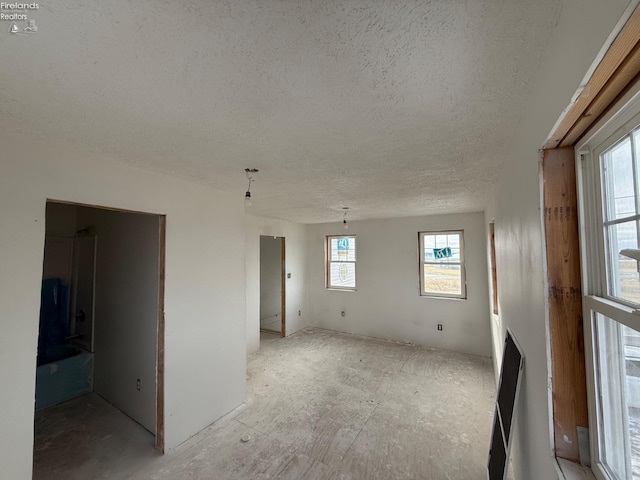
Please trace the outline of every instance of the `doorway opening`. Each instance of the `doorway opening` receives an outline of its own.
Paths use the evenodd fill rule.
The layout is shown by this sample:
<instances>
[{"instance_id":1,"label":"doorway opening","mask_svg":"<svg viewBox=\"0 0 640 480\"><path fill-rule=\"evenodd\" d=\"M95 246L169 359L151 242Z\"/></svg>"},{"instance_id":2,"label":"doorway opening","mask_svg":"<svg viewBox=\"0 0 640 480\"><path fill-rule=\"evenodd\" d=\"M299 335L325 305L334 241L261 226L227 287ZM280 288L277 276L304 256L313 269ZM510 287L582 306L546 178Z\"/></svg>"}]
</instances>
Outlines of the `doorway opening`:
<instances>
[{"instance_id":1,"label":"doorway opening","mask_svg":"<svg viewBox=\"0 0 640 480\"><path fill-rule=\"evenodd\" d=\"M110 437L116 438L121 445L131 440L140 444L136 454L149 450L151 455L164 450L163 393L164 365L164 256L165 216L51 201L47 201L42 287L36 375L34 461L34 478L49 478L54 472L62 474L61 462L73 469L75 459L86 464L93 462L91 455L101 456L101 464L108 460L89 443ZM123 453L114 450L114 460ZM125 425L119 430L115 431L115 425ZM57 442L55 438L64 438L64 442ZM99 477L99 471L90 473Z\"/></svg>"},{"instance_id":2,"label":"doorway opening","mask_svg":"<svg viewBox=\"0 0 640 480\"><path fill-rule=\"evenodd\" d=\"M285 259L285 238L276 236L260 236L260 327L261 333L276 333L283 337L286 336L286 295L285 288L286 282Z\"/></svg>"}]
</instances>

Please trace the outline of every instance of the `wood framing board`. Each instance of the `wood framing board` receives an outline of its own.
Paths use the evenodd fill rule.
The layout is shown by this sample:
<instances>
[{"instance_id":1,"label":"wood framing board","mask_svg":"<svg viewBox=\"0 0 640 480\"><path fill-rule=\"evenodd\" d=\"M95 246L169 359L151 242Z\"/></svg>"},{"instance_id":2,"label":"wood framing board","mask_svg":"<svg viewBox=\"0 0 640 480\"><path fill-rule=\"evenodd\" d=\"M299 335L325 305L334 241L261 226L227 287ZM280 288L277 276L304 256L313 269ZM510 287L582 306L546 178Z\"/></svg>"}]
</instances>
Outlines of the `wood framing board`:
<instances>
[{"instance_id":1,"label":"wood framing board","mask_svg":"<svg viewBox=\"0 0 640 480\"><path fill-rule=\"evenodd\" d=\"M158 307L157 346L157 361L156 396L156 449L164 453L164 364L165 342L165 321L164 308L165 286L165 263L166 241L166 216L159 216L159 266L158 270L159 278Z\"/></svg>"},{"instance_id":2,"label":"wood framing board","mask_svg":"<svg viewBox=\"0 0 640 480\"><path fill-rule=\"evenodd\" d=\"M285 237L280 237L281 245L281 272L282 270L281 279L281 336L286 338L286 282L287 278L286 265L286 250Z\"/></svg>"},{"instance_id":3,"label":"wood framing board","mask_svg":"<svg viewBox=\"0 0 640 480\"><path fill-rule=\"evenodd\" d=\"M581 288L577 198L574 148L568 148L544 150L543 161L544 203L544 217L547 264L550 330L551 344L555 451L557 457L579 463L578 427L588 428L588 414Z\"/></svg>"},{"instance_id":4,"label":"wood framing board","mask_svg":"<svg viewBox=\"0 0 640 480\"><path fill-rule=\"evenodd\" d=\"M498 307L498 297L497 274L496 252L495 243L495 222L493 221L489 223L490 237L490 255L491 267L492 289L492 310L494 314L498 315L499 312Z\"/></svg>"},{"instance_id":5,"label":"wood framing board","mask_svg":"<svg viewBox=\"0 0 640 480\"><path fill-rule=\"evenodd\" d=\"M634 84L634 80L640 72L640 44L638 44L620 66L616 73L602 90L598 93L589 107L571 128L561 143L562 147L574 145L587 131L591 126L601 118L616 101L623 94Z\"/></svg>"},{"instance_id":6,"label":"wood framing board","mask_svg":"<svg viewBox=\"0 0 640 480\"><path fill-rule=\"evenodd\" d=\"M615 39L594 71L591 77L559 123L554 128L543 148L550 149L560 146L571 146L604 112L611 103L640 71L640 66L637 49L640 42L640 5L634 11Z\"/></svg>"}]
</instances>

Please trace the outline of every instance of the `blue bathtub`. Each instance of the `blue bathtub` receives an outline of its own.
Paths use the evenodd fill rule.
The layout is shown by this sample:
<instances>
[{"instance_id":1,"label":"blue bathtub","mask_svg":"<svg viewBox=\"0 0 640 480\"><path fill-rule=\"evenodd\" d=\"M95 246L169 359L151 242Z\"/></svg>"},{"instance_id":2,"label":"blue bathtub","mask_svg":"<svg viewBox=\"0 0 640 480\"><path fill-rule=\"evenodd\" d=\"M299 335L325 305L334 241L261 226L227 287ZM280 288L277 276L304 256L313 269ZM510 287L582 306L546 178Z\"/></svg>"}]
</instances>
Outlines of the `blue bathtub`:
<instances>
[{"instance_id":1,"label":"blue bathtub","mask_svg":"<svg viewBox=\"0 0 640 480\"><path fill-rule=\"evenodd\" d=\"M59 345L52 347L48 347L39 360L47 362L37 367L36 374L36 410L40 410L93 391L93 354L84 351L71 345Z\"/></svg>"}]
</instances>

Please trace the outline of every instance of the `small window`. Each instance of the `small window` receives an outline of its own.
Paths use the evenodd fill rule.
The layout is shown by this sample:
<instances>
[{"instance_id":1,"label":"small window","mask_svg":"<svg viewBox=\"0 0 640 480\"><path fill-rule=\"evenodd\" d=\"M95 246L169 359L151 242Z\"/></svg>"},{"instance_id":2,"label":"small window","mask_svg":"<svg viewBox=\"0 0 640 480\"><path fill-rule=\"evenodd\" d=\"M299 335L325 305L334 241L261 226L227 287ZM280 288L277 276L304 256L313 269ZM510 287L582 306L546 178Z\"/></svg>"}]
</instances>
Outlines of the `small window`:
<instances>
[{"instance_id":1,"label":"small window","mask_svg":"<svg viewBox=\"0 0 640 480\"><path fill-rule=\"evenodd\" d=\"M447 231L443 232L419 232L420 250L420 277L421 295L426 296L457 298L466 299L466 287L465 276L463 231Z\"/></svg>"},{"instance_id":2,"label":"small window","mask_svg":"<svg viewBox=\"0 0 640 480\"><path fill-rule=\"evenodd\" d=\"M326 288L348 290L356 290L356 236L326 236Z\"/></svg>"}]
</instances>

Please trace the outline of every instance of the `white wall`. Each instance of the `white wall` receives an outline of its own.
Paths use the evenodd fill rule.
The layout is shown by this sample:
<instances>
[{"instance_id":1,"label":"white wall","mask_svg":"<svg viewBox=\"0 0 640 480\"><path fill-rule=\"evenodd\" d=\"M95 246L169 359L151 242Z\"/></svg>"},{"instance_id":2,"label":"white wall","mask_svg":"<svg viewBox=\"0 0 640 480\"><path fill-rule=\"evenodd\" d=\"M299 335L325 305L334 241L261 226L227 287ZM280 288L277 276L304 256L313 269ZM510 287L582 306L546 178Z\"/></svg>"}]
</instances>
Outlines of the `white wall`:
<instances>
[{"instance_id":1,"label":"white wall","mask_svg":"<svg viewBox=\"0 0 640 480\"><path fill-rule=\"evenodd\" d=\"M491 352L489 318L486 246L484 216L480 213L444 215L350 222L346 232L340 224L309 225L309 300L313 325L335 330L488 356ZM467 282L467 300L424 297L419 296L418 231L456 230L464 229L465 259ZM356 234L357 256L356 273L357 291L337 291L325 289L324 243L326 235L340 235L345 234ZM437 323L443 324L443 331L437 331ZM345 317L340 316L343 309L346 313Z\"/></svg>"},{"instance_id":2,"label":"white wall","mask_svg":"<svg viewBox=\"0 0 640 480\"><path fill-rule=\"evenodd\" d=\"M248 215L245 220L246 252L246 346L247 355L259 350L260 342L260 235L285 237L285 256L286 272L291 274L291 278L287 278L285 287L286 291L286 335L289 335L307 326L306 293L307 270L306 265L307 233L307 226L285 221Z\"/></svg>"},{"instance_id":3,"label":"white wall","mask_svg":"<svg viewBox=\"0 0 640 480\"><path fill-rule=\"evenodd\" d=\"M543 238L541 225L538 153L555 122L567 105L627 5L627 0L596 1L566 0L554 35L544 56L517 134L514 138L510 155L501 170L499 180L495 189L495 206L486 212L487 218L495 218L497 259L499 283L499 301L500 323L495 325L496 336L500 340L494 345L495 356L499 358L506 327L510 327L524 350L525 358L525 369L515 421L516 431L512 451L514 459L515 478L519 480L534 480L557 478L552 450L550 420L552 413L550 406L547 317L545 290Z\"/></svg>"},{"instance_id":4,"label":"white wall","mask_svg":"<svg viewBox=\"0 0 640 480\"><path fill-rule=\"evenodd\" d=\"M281 331L282 289L282 237L266 236L260 236L260 327Z\"/></svg>"},{"instance_id":5,"label":"white wall","mask_svg":"<svg viewBox=\"0 0 640 480\"><path fill-rule=\"evenodd\" d=\"M0 382L4 387L0 400L0 461L3 477L19 479L31 478L32 464L35 379L39 305L45 228L45 201L49 198L167 215L165 316L166 320L165 387L165 424L166 446L171 449L242 402L245 395L246 356L245 327L244 213L241 195L228 195L188 182L126 166L94 152L73 150L51 143L41 143L35 138L16 135L0 137L2 152L0 183L0 244L2 253L0 275Z\"/></svg>"},{"instance_id":6,"label":"white wall","mask_svg":"<svg viewBox=\"0 0 640 480\"><path fill-rule=\"evenodd\" d=\"M152 432L156 433L156 372L159 273L159 216L153 215L133 214L100 209L80 207L77 214L78 229L89 227L97 237L94 338L94 391ZM140 379L141 389L137 391L137 379Z\"/></svg>"}]
</instances>

